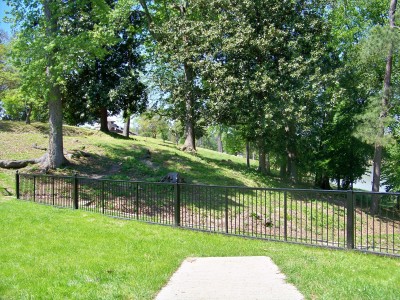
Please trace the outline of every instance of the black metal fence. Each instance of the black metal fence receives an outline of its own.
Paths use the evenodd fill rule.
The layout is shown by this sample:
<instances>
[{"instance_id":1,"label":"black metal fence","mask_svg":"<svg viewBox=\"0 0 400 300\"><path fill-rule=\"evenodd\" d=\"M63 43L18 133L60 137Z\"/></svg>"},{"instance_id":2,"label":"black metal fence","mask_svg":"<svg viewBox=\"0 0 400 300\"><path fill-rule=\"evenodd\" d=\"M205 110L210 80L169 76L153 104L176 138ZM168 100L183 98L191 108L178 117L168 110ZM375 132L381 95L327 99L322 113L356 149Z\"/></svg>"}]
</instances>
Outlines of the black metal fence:
<instances>
[{"instance_id":1,"label":"black metal fence","mask_svg":"<svg viewBox=\"0 0 400 300\"><path fill-rule=\"evenodd\" d=\"M17 198L57 206L96 212L111 216L214 232L264 239L285 241L339 248L357 249L363 251L374 252L400 256L400 194L392 193L378 193L362 192L263 188L160 183L106 180L101 180L75 176L55 176L24 174L16 173ZM373 201L379 202L378 211L371 213L370 208Z\"/></svg>"}]
</instances>

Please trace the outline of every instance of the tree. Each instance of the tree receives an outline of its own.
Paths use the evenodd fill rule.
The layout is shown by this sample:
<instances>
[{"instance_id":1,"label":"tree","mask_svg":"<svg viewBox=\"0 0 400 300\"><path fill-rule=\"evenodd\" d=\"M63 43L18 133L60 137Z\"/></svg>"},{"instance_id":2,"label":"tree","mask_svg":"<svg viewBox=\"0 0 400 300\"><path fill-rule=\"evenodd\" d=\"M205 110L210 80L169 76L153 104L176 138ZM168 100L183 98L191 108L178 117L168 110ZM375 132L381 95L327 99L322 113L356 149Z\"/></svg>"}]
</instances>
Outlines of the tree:
<instances>
[{"instance_id":1,"label":"tree","mask_svg":"<svg viewBox=\"0 0 400 300\"><path fill-rule=\"evenodd\" d=\"M145 61L141 52L141 47L143 42L142 21L140 14L137 10L133 10L128 7L129 10L118 19L120 23L114 30L113 37L116 42L112 45L105 47L107 54L103 57L94 59L94 64L91 60L85 64L81 65L79 70L68 75L67 79L66 98L66 120L71 124L80 124L100 120L101 125L100 130L104 132L108 132L107 120L108 114L115 115L122 112L125 120L129 120L132 114L144 112L147 104L147 94L145 85L140 81L140 74L144 72ZM129 136L129 129L124 133Z\"/></svg>"},{"instance_id":2,"label":"tree","mask_svg":"<svg viewBox=\"0 0 400 300\"><path fill-rule=\"evenodd\" d=\"M184 124L185 132L185 141L182 149L188 151L196 151L196 134L199 130L198 120L204 108L201 79L199 75L199 62L203 60L203 49L207 43L202 32L206 31L208 22L203 17L202 13L208 2L201 0L193 2L176 0L166 1L151 1L139 0L147 18L148 29L152 36L157 64L155 73L158 78L160 89L168 94L170 116L174 119L180 120Z\"/></svg>"},{"instance_id":3,"label":"tree","mask_svg":"<svg viewBox=\"0 0 400 300\"><path fill-rule=\"evenodd\" d=\"M273 1L258 1L214 1L209 7L210 20L218 11L218 22L211 22L208 30L204 35L212 37L211 43L205 70L201 75L209 90L209 105L216 121L230 126L239 125L245 128L245 140L255 143L259 150L259 170L263 173L267 172L266 158L269 152L286 153L283 159L291 177L295 182L297 175L297 164L299 160L299 140L307 123L308 108L319 91L315 89L324 78L321 72L329 38L327 23L324 17L324 1Z\"/></svg>"},{"instance_id":4,"label":"tree","mask_svg":"<svg viewBox=\"0 0 400 300\"><path fill-rule=\"evenodd\" d=\"M391 104L391 80L392 74L393 56L394 48L393 41L390 39L388 47L388 53L386 59L386 65L384 78L383 83L383 92L381 106L381 111L379 117L382 121L379 126L374 148L373 173L372 192L379 192L381 175L382 154L383 150L382 139L384 135L386 124L385 120L388 116L389 111ZM395 28L395 15L397 4L397 0L391 0L390 4L389 15L389 23L390 29L392 32ZM379 203L378 196L373 202L371 208L372 212L376 213L378 209Z\"/></svg>"},{"instance_id":5,"label":"tree","mask_svg":"<svg viewBox=\"0 0 400 300\"><path fill-rule=\"evenodd\" d=\"M167 120L160 116L149 113L145 113L140 116L138 120L139 130L139 134L143 136L148 137L157 138L157 136L160 136L163 140L164 141L168 139L169 127Z\"/></svg>"},{"instance_id":6,"label":"tree","mask_svg":"<svg viewBox=\"0 0 400 300\"><path fill-rule=\"evenodd\" d=\"M95 2L90 1L68 2L56 0L46 0L40 1L34 0L26 1L19 0L7 2L11 6L15 25L20 29L17 35L13 50L15 61L22 74L23 80L23 89L43 98L48 103L50 132L49 137L49 148L47 158L44 165L50 168L57 168L66 162L63 152L63 141L62 124L63 120L62 109L62 91L65 85L64 75L74 71L78 68L80 63L89 57L97 56L103 54L101 45L107 40L107 32L104 26L108 21L107 16L109 8L105 2L100 0ZM85 19L89 16L99 19L99 25L91 30L79 30L77 20Z\"/></svg>"},{"instance_id":7,"label":"tree","mask_svg":"<svg viewBox=\"0 0 400 300\"><path fill-rule=\"evenodd\" d=\"M393 111L395 104L395 100L394 90L391 85L391 81L398 76L397 67L398 61L394 54L398 50L396 46L399 40L397 29L395 29L395 14L397 1L390 1L389 18L387 12L387 1L377 1L372 5L365 1L357 1L356 4L352 3L353 13L349 19L358 20L361 28L359 31L359 38L353 43L355 50L356 63L354 66L360 70L360 84L367 93L365 104L366 109L360 117L361 121L357 131L357 136L374 146L373 167L373 180L372 191L379 191L382 164L385 148L389 145L393 137L391 130L391 125L397 122L397 118ZM379 204L379 197L374 197L371 208L373 214L377 211Z\"/></svg>"}]
</instances>

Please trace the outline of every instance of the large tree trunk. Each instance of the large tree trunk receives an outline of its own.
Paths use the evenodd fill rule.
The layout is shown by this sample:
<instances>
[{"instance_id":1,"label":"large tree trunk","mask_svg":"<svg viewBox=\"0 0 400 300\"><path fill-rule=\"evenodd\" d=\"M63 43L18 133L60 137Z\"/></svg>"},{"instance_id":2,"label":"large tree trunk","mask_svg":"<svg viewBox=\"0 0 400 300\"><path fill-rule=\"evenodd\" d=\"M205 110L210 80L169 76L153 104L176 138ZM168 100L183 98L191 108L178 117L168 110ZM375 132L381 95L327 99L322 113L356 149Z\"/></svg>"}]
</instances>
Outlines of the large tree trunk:
<instances>
[{"instance_id":1,"label":"large tree trunk","mask_svg":"<svg viewBox=\"0 0 400 300\"><path fill-rule=\"evenodd\" d=\"M287 157L288 165L287 164L288 169L288 173L290 177L290 180L295 183L296 181L297 183L297 171L296 156L295 152L292 150L288 149L287 153Z\"/></svg>"},{"instance_id":2,"label":"large tree trunk","mask_svg":"<svg viewBox=\"0 0 400 300\"><path fill-rule=\"evenodd\" d=\"M99 112L100 114L100 131L105 132L109 132L108 123L107 121L108 115L107 109L105 107L101 107Z\"/></svg>"},{"instance_id":3,"label":"large tree trunk","mask_svg":"<svg viewBox=\"0 0 400 300\"><path fill-rule=\"evenodd\" d=\"M195 140L195 127L194 106L193 91L191 90L186 94L185 105L186 110L185 121L185 131L186 139L182 148L182 150L191 152L196 151ZM185 81L192 86L194 78L194 72L192 67L185 62L184 65L185 77Z\"/></svg>"},{"instance_id":4,"label":"large tree trunk","mask_svg":"<svg viewBox=\"0 0 400 300\"><path fill-rule=\"evenodd\" d=\"M62 100L60 88L56 81L55 77L51 70L51 69L54 64L54 59L53 57L54 53L50 52L48 56L47 63L46 73L48 88L48 90L49 120L50 129L49 136L49 148L47 160L45 166L54 169L59 167L67 161L63 154L63 150L62 113ZM56 36L58 28L57 20L52 11L52 1L46 0L43 5L47 26L46 31L46 35L51 38Z\"/></svg>"},{"instance_id":5,"label":"large tree trunk","mask_svg":"<svg viewBox=\"0 0 400 300\"><path fill-rule=\"evenodd\" d=\"M378 132L377 139L375 146L373 166L373 173L372 192L379 192L380 186L381 169L383 148L382 141L384 135L385 125L384 120L387 116L390 104L391 85L391 81L393 58L393 43L394 42L390 41L389 49L386 61L386 65L383 89L383 95L381 103L381 112L379 117L382 121ZM389 12L390 29L393 30L395 27L395 15L397 4L397 0L391 0ZM377 195L373 197L371 207L371 213L375 214L378 210L379 206L380 197Z\"/></svg>"},{"instance_id":6,"label":"large tree trunk","mask_svg":"<svg viewBox=\"0 0 400 300\"><path fill-rule=\"evenodd\" d=\"M330 184L330 180L328 176L327 176L324 171L323 173L320 173L316 174L315 181L315 186L321 189L328 190L332 189L331 188Z\"/></svg>"},{"instance_id":7,"label":"large tree trunk","mask_svg":"<svg viewBox=\"0 0 400 300\"><path fill-rule=\"evenodd\" d=\"M268 153L266 153L266 172L267 174L271 174L271 167L270 158L270 154Z\"/></svg>"},{"instance_id":8,"label":"large tree trunk","mask_svg":"<svg viewBox=\"0 0 400 300\"><path fill-rule=\"evenodd\" d=\"M130 115L127 114L127 117L125 118L124 127L123 134L124 136L129 138L130 130Z\"/></svg>"},{"instance_id":9,"label":"large tree trunk","mask_svg":"<svg viewBox=\"0 0 400 300\"><path fill-rule=\"evenodd\" d=\"M285 129L287 138L287 146L286 151L287 153L288 173L292 182L297 182L297 164L296 159L297 161L296 148L296 144L295 129L294 124L290 123L291 124L287 125Z\"/></svg>"},{"instance_id":10,"label":"large tree trunk","mask_svg":"<svg viewBox=\"0 0 400 300\"><path fill-rule=\"evenodd\" d=\"M266 163L265 165L266 159L266 153L264 144L261 142L260 141L259 148L259 164L258 169L261 173L265 174L266 172Z\"/></svg>"},{"instance_id":11,"label":"large tree trunk","mask_svg":"<svg viewBox=\"0 0 400 300\"><path fill-rule=\"evenodd\" d=\"M218 151L219 153L223 153L222 135L221 130L218 130L217 141Z\"/></svg>"},{"instance_id":12,"label":"large tree trunk","mask_svg":"<svg viewBox=\"0 0 400 300\"><path fill-rule=\"evenodd\" d=\"M250 145L249 141L246 141L246 160L247 168L250 168Z\"/></svg>"},{"instance_id":13,"label":"large tree trunk","mask_svg":"<svg viewBox=\"0 0 400 300\"><path fill-rule=\"evenodd\" d=\"M49 138L48 167L54 169L59 167L67 161L63 154L63 141L62 118L62 102L60 88L57 86L50 87L49 93L51 94L49 101L49 114L50 134Z\"/></svg>"},{"instance_id":14,"label":"large tree trunk","mask_svg":"<svg viewBox=\"0 0 400 300\"><path fill-rule=\"evenodd\" d=\"M282 156L280 162L280 178L286 178L287 176L287 160L286 156Z\"/></svg>"}]
</instances>

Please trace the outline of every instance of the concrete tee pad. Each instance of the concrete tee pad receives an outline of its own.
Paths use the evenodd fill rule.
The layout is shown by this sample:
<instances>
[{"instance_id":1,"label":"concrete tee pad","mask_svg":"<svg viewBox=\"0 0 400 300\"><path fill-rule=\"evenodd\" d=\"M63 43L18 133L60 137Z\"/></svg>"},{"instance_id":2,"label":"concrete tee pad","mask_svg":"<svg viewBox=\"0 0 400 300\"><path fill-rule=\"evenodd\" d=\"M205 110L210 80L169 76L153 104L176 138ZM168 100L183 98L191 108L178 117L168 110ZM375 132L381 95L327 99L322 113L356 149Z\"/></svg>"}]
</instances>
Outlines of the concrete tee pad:
<instances>
[{"instance_id":1,"label":"concrete tee pad","mask_svg":"<svg viewBox=\"0 0 400 300\"><path fill-rule=\"evenodd\" d=\"M262 256L256 257L220 257L198 258L187 258L173 275L168 283L160 292L157 296L155 300L194 300L227 299L231 300L276 299L304 299L304 297L293 285L286 282L285 277L269 257Z\"/></svg>"}]
</instances>

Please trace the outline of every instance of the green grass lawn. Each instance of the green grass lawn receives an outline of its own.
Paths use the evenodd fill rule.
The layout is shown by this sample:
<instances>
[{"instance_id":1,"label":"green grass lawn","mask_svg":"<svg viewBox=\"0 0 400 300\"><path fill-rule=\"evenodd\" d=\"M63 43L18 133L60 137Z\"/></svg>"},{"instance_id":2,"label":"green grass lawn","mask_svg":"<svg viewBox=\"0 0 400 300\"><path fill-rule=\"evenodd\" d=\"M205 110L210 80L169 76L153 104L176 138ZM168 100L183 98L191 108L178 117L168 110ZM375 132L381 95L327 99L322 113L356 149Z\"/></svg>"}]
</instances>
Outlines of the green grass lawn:
<instances>
[{"instance_id":1,"label":"green grass lawn","mask_svg":"<svg viewBox=\"0 0 400 300\"><path fill-rule=\"evenodd\" d=\"M8 199L0 197L0 299L152 299L167 281L186 257L199 256L251 256L258 255L269 256L308 299L400 299L400 260L396 259L345 251L338 251L280 243L251 240L161 226L110 218L86 212L61 209Z\"/></svg>"}]
</instances>

